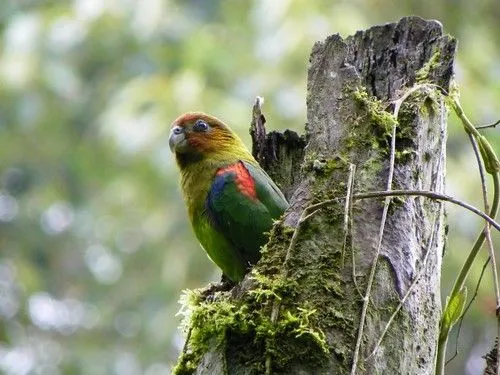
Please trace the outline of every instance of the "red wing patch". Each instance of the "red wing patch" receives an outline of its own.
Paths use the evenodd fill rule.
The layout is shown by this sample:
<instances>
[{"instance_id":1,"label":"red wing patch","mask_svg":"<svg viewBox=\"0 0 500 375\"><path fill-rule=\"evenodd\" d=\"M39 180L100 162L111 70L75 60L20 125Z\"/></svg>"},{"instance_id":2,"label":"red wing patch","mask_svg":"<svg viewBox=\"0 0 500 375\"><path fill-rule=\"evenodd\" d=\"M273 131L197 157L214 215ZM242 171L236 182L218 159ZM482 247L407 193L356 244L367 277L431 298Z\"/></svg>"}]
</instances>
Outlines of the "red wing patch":
<instances>
[{"instance_id":1,"label":"red wing patch","mask_svg":"<svg viewBox=\"0 0 500 375\"><path fill-rule=\"evenodd\" d=\"M219 176L223 175L226 173L235 173L235 182L239 191L244 195L253 200L257 200L257 196L255 188L255 182L253 178L248 171L242 162L240 162L217 170L216 175Z\"/></svg>"}]
</instances>

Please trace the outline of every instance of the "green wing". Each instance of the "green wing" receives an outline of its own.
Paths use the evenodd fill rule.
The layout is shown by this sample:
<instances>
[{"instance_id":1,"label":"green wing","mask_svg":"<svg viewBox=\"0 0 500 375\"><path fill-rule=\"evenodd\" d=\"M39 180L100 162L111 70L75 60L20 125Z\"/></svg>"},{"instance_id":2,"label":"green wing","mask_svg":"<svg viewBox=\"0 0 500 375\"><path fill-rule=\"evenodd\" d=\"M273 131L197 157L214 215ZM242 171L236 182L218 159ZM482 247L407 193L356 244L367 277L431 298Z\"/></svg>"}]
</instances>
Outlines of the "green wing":
<instances>
[{"instance_id":1,"label":"green wing","mask_svg":"<svg viewBox=\"0 0 500 375\"><path fill-rule=\"evenodd\" d=\"M239 161L235 164L219 169L207 196L206 207L209 218L215 229L223 235L239 255L248 265L256 263L260 257L260 247L267 242L267 232L271 229L274 219L278 218L288 206L286 199L280 190L267 174L259 167L246 162Z\"/></svg>"}]
</instances>

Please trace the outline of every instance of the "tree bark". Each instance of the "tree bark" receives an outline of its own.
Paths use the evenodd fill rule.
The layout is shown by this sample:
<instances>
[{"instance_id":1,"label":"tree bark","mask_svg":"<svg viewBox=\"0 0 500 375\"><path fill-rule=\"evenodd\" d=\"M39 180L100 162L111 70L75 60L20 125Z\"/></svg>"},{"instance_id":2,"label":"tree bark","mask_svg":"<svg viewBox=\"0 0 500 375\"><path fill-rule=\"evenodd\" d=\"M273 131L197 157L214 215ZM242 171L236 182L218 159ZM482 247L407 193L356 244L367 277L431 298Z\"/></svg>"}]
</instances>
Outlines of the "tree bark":
<instances>
[{"instance_id":1,"label":"tree bark","mask_svg":"<svg viewBox=\"0 0 500 375\"><path fill-rule=\"evenodd\" d=\"M384 198L357 200L346 210L346 198L351 175L354 193L387 189L389 176L393 170L392 189L444 191L446 126L446 110L442 93L448 91L453 72L455 41L443 33L440 23L410 16L395 23L372 27L345 39L335 35L315 44L312 50L308 75L307 120L305 136L300 137L292 132L266 134L259 106L255 107L252 131L255 156L285 192L292 206L273 229L261 260L243 282L229 293L215 296L213 302L204 302L194 308L192 319L193 342L187 345L183 361L190 364L195 374L351 374L354 362L357 374L433 374L441 308L439 287L441 259L445 241L445 218L443 204L422 197L394 198L390 201L382 238L379 243L384 207ZM417 85L422 85L402 102L393 139L395 101ZM363 303L374 261L377 261L367 308ZM400 307L379 346L378 342L391 316ZM306 207L326 201L321 208L304 212ZM363 309L366 313L363 330L360 334Z\"/></svg>"}]
</instances>

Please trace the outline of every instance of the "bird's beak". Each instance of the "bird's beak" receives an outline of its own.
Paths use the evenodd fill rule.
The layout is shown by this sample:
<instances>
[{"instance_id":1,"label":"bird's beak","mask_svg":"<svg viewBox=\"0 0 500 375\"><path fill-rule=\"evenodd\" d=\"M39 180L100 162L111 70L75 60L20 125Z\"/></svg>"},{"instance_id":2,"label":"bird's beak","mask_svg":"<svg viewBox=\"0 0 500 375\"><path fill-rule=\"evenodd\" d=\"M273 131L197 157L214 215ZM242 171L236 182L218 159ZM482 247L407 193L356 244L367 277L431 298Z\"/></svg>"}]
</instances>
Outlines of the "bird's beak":
<instances>
[{"instance_id":1,"label":"bird's beak","mask_svg":"<svg viewBox=\"0 0 500 375\"><path fill-rule=\"evenodd\" d=\"M185 134L184 128L183 128L179 126L173 126L170 132L169 141L169 146L172 152L181 152L186 148L187 144L187 140Z\"/></svg>"}]
</instances>

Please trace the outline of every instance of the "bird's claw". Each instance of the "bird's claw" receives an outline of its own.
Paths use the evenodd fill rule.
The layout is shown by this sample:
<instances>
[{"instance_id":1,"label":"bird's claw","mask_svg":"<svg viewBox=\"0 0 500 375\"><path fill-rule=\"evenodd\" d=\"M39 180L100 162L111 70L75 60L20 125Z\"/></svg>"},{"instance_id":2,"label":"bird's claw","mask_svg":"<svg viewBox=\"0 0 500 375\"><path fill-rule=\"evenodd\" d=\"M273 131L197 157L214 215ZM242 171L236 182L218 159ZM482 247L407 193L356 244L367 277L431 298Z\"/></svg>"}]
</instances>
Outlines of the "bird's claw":
<instances>
[{"instance_id":1,"label":"bird's claw","mask_svg":"<svg viewBox=\"0 0 500 375\"><path fill-rule=\"evenodd\" d=\"M220 293L230 291L236 284L232 281L223 275L220 282L216 283L211 283L205 288L201 292L201 296L203 301L210 303L215 301Z\"/></svg>"}]
</instances>

